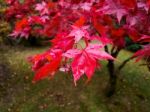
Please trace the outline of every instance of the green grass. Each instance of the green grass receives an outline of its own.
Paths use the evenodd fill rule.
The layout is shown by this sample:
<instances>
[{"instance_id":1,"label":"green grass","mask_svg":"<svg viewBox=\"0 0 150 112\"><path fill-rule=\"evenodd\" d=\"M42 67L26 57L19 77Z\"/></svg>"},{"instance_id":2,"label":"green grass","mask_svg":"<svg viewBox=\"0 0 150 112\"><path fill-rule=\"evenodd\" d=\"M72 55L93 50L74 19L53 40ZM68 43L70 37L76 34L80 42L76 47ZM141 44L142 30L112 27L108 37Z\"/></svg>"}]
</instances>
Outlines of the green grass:
<instances>
[{"instance_id":1,"label":"green grass","mask_svg":"<svg viewBox=\"0 0 150 112\"><path fill-rule=\"evenodd\" d=\"M105 88L107 84L108 80L108 74L106 68L106 62L102 62L103 66L100 71L96 71L94 76L89 84L85 84L86 79L84 76L79 82L76 88L73 83L72 74L67 74L59 72L55 76L52 80L43 80L35 84L32 83L32 79L34 74L31 70L30 66L26 60L27 57L37 53L43 52L46 48L16 48L12 49L7 48L7 51L3 50L1 57L1 62L4 61L9 69L8 73L10 78L4 82L4 88L0 95L0 112L150 112L150 74L145 66L138 66L143 62L135 63L135 61L130 61L119 74L119 77L117 85L117 92L113 97L109 98L105 97ZM131 52L124 51L119 55L119 59L115 62L117 67L126 57L131 55Z\"/></svg>"}]
</instances>

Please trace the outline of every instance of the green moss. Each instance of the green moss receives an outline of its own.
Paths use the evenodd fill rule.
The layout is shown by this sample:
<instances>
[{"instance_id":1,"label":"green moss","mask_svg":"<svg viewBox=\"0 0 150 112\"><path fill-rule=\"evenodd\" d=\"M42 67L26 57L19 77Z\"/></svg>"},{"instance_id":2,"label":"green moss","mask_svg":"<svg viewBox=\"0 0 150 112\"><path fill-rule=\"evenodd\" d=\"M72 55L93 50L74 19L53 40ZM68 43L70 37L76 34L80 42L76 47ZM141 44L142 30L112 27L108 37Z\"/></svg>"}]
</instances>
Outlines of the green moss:
<instances>
[{"instance_id":1,"label":"green moss","mask_svg":"<svg viewBox=\"0 0 150 112\"><path fill-rule=\"evenodd\" d=\"M4 56L6 61L9 63L8 66L11 70L10 71L13 75L10 80L5 83L9 83L10 87L6 87L7 92L11 92L11 94L7 94L0 98L5 101L9 100L6 105L4 102L0 102L0 110L3 112L19 112L150 112L150 74L145 66L140 66L138 65L144 62L135 63L134 60L129 62L119 74L119 77L117 87L117 91L115 95L111 98L105 97L104 92L108 81L108 77L106 69L106 61L102 62L103 67L100 71L96 71L94 76L89 84L86 85L85 82L86 78L84 77L79 81L77 87L74 86L71 74L57 73L52 80L42 80L36 84L32 84L33 73L31 70L30 66L26 60L28 56L42 52L48 48L15 48L11 49L7 48L9 49L3 51L2 55ZM117 67L126 57L133 55L130 52L122 51L116 63Z\"/></svg>"}]
</instances>

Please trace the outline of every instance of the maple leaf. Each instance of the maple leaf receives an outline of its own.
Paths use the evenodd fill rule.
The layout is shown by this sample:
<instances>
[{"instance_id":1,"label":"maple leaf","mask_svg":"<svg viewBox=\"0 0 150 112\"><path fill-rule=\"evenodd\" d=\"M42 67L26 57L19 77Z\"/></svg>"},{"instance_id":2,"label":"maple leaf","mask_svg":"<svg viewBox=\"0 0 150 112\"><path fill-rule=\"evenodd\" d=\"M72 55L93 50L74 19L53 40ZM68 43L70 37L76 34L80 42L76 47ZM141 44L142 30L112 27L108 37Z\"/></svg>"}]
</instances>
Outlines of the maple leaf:
<instances>
[{"instance_id":1,"label":"maple leaf","mask_svg":"<svg viewBox=\"0 0 150 112\"><path fill-rule=\"evenodd\" d=\"M31 27L27 27L21 30L17 30L12 32L9 36L16 38L19 37L25 37L25 39L28 39L31 29Z\"/></svg>"},{"instance_id":2,"label":"maple leaf","mask_svg":"<svg viewBox=\"0 0 150 112\"><path fill-rule=\"evenodd\" d=\"M88 78L88 80L90 80L94 73L96 66L96 60L88 55L85 51L83 52L82 53L82 54L77 55L74 59L74 60L71 65L72 66L72 70L74 79L75 86L76 84L76 80L77 82L80 78L80 77L84 75L84 72Z\"/></svg>"},{"instance_id":3,"label":"maple leaf","mask_svg":"<svg viewBox=\"0 0 150 112\"><path fill-rule=\"evenodd\" d=\"M126 7L124 8L128 8L132 9L136 8L137 3L136 0L129 0L131 1L123 0L119 0L120 3L124 6Z\"/></svg>"},{"instance_id":4,"label":"maple leaf","mask_svg":"<svg viewBox=\"0 0 150 112\"><path fill-rule=\"evenodd\" d=\"M58 49L57 51L56 49L54 50L49 51L49 55L46 55L45 59L46 58L50 61L47 62L41 67L37 70L35 75L33 81L35 81L35 82L45 78L48 77L52 77L58 69L62 58L62 54L60 50Z\"/></svg>"},{"instance_id":5,"label":"maple leaf","mask_svg":"<svg viewBox=\"0 0 150 112\"><path fill-rule=\"evenodd\" d=\"M80 27L82 27L84 24L86 20L84 16L81 16L74 24L73 26Z\"/></svg>"},{"instance_id":6,"label":"maple leaf","mask_svg":"<svg viewBox=\"0 0 150 112\"><path fill-rule=\"evenodd\" d=\"M115 15L119 23L120 23L121 20L123 16L124 16L128 14L127 10L122 7L120 3L119 5L119 3L114 1L115 0L106 0L106 5L103 6L100 11L101 11L106 14L113 15Z\"/></svg>"},{"instance_id":7,"label":"maple leaf","mask_svg":"<svg viewBox=\"0 0 150 112\"><path fill-rule=\"evenodd\" d=\"M74 44L74 42L75 42L73 37L69 36L68 37L66 33L61 33L59 34L53 39L50 41L53 43L53 47L57 48L61 48L64 52L65 51L72 48Z\"/></svg>"},{"instance_id":8,"label":"maple leaf","mask_svg":"<svg viewBox=\"0 0 150 112\"><path fill-rule=\"evenodd\" d=\"M61 19L59 15L56 15L43 25L44 29L43 30L43 35L45 36L52 37L50 36L55 36L59 31L57 30L60 30L60 25Z\"/></svg>"},{"instance_id":9,"label":"maple leaf","mask_svg":"<svg viewBox=\"0 0 150 112\"><path fill-rule=\"evenodd\" d=\"M128 15L126 19L127 23L131 26L132 26L136 25L139 19L138 16L134 15L135 16L131 15L133 16L129 15Z\"/></svg>"},{"instance_id":10,"label":"maple leaf","mask_svg":"<svg viewBox=\"0 0 150 112\"><path fill-rule=\"evenodd\" d=\"M108 30L109 29L97 20L99 20L97 16L96 17L96 13L94 14L93 15L93 19L92 17L93 21L93 25L95 29L96 29L98 33L100 33L101 36L106 37L106 35Z\"/></svg>"},{"instance_id":11,"label":"maple leaf","mask_svg":"<svg viewBox=\"0 0 150 112\"><path fill-rule=\"evenodd\" d=\"M119 47L120 48L121 48L125 47L125 37L124 39L125 33L126 33L124 27L123 29L122 27L117 29L113 28L111 30L111 38L113 41L114 45Z\"/></svg>"},{"instance_id":12,"label":"maple leaf","mask_svg":"<svg viewBox=\"0 0 150 112\"><path fill-rule=\"evenodd\" d=\"M105 27L105 26L101 24L96 22L97 21L94 21L94 25L95 29L103 36L106 36L107 31L108 31L107 27Z\"/></svg>"},{"instance_id":13,"label":"maple leaf","mask_svg":"<svg viewBox=\"0 0 150 112\"><path fill-rule=\"evenodd\" d=\"M53 76L54 74L57 70L59 66L61 61L61 57L59 56L51 62L47 64L46 64L37 71L33 80L34 81L38 81L42 79L47 77L48 76Z\"/></svg>"},{"instance_id":14,"label":"maple leaf","mask_svg":"<svg viewBox=\"0 0 150 112\"><path fill-rule=\"evenodd\" d=\"M109 59L113 60L114 59L111 55L107 53L102 49L104 46L103 44L89 44L89 45L85 50L86 52L94 58L100 60L104 60L107 59L105 60Z\"/></svg>"},{"instance_id":15,"label":"maple leaf","mask_svg":"<svg viewBox=\"0 0 150 112\"><path fill-rule=\"evenodd\" d=\"M142 8L146 10L148 13L149 8L148 5L143 2L138 2L137 5L138 8Z\"/></svg>"},{"instance_id":16,"label":"maple leaf","mask_svg":"<svg viewBox=\"0 0 150 112\"><path fill-rule=\"evenodd\" d=\"M74 49L69 50L65 53L62 55L68 58L73 58L73 61L71 65L73 73L74 80L75 86L76 84L76 82L80 79L81 75L82 77L85 73L88 79L88 81L90 80L93 75L96 68L97 68L98 64L97 60L109 59L113 60L114 58L110 55L105 52L106 51L100 50L105 46L98 44L89 44L89 46L82 50Z\"/></svg>"},{"instance_id":17,"label":"maple leaf","mask_svg":"<svg viewBox=\"0 0 150 112\"><path fill-rule=\"evenodd\" d=\"M146 42L150 42L150 36L148 35L142 35L138 40L138 42L142 43Z\"/></svg>"},{"instance_id":18,"label":"maple leaf","mask_svg":"<svg viewBox=\"0 0 150 112\"><path fill-rule=\"evenodd\" d=\"M45 21L49 19L48 16L41 16L43 17L37 16L32 16L29 18L29 22L32 24L38 24L43 25L47 22Z\"/></svg>"},{"instance_id":19,"label":"maple leaf","mask_svg":"<svg viewBox=\"0 0 150 112\"><path fill-rule=\"evenodd\" d=\"M19 36L21 37L25 37L27 39L30 33L31 27L30 26L30 22L29 24L28 18L24 18L16 22L14 31L10 34L10 36L15 37L15 38Z\"/></svg>"},{"instance_id":20,"label":"maple leaf","mask_svg":"<svg viewBox=\"0 0 150 112\"><path fill-rule=\"evenodd\" d=\"M111 34L114 38L117 37L123 37L124 33L125 35L125 30L122 28L117 28L119 29L112 28L111 30Z\"/></svg>"},{"instance_id":21,"label":"maple leaf","mask_svg":"<svg viewBox=\"0 0 150 112\"><path fill-rule=\"evenodd\" d=\"M66 8L68 8L72 5L70 3L63 0L59 0L58 3L61 7Z\"/></svg>"},{"instance_id":22,"label":"maple leaf","mask_svg":"<svg viewBox=\"0 0 150 112\"><path fill-rule=\"evenodd\" d=\"M15 30L19 30L24 28L29 25L28 18L24 18L16 22L15 29Z\"/></svg>"},{"instance_id":23,"label":"maple leaf","mask_svg":"<svg viewBox=\"0 0 150 112\"><path fill-rule=\"evenodd\" d=\"M86 27L82 27L80 28L73 26L73 28L68 36L72 36L75 37L75 41L76 43L79 42L80 39L84 37L85 38L89 39L90 38L89 34L86 29L88 28Z\"/></svg>"},{"instance_id":24,"label":"maple leaf","mask_svg":"<svg viewBox=\"0 0 150 112\"><path fill-rule=\"evenodd\" d=\"M56 4L53 2L48 2L47 7L49 8L53 8L51 9L55 8Z\"/></svg>"},{"instance_id":25,"label":"maple leaf","mask_svg":"<svg viewBox=\"0 0 150 112\"><path fill-rule=\"evenodd\" d=\"M142 49L137 51L133 56L133 57L137 57L136 61L138 61L144 57L147 58L145 57L150 57L150 44L146 45L142 48Z\"/></svg>"},{"instance_id":26,"label":"maple leaf","mask_svg":"<svg viewBox=\"0 0 150 112\"><path fill-rule=\"evenodd\" d=\"M80 8L86 11L90 11L92 4L93 3L84 2L86 3L80 3Z\"/></svg>"},{"instance_id":27,"label":"maple leaf","mask_svg":"<svg viewBox=\"0 0 150 112\"><path fill-rule=\"evenodd\" d=\"M49 14L48 6L46 2L42 1L42 3L40 3L36 4L35 10L39 11L41 15Z\"/></svg>"},{"instance_id":28,"label":"maple leaf","mask_svg":"<svg viewBox=\"0 0 150 112\"><path fill-rule=\"evenodd\" d=\"M80 50L76 49L70 49L66 51L63 55L64 57L71 58L76 58L74 57L78 55L82 52Z\"/></svg>"},{"instance_id":29,"label":"maple leaf","mask_svg":"<svg viewBox=\"0 0 150 112\"><path fill-rule=\"evenodd\" d=\"M107 37L101 37L99 38L100 42L102 42L103 45L112 44L113 43L111 39Z\"/></svg>"},{"instance_id":30,"label":"maple leaf","mask_svg":"<svg viewBox=\"0 0 150 112\"><path fill-rule=\"evenodd\" d=\"M150 0L147 0L146 4L150 7Z\"/></svg>"},{"instance_id":31,"label":"maple leaf","mask_svg":"<svg viewBox=\"0 0 150 112\"><path fill-rule=\"evenodd\" d=\"M129 37L135 42L136 42L140 39L140 35L138 31L136 29L132 28L129 28L127 29Z\"/></svg>"},{"instance_id":32,"label":"maple leaf","mask_svg":"<svg viewBox=\"0 0 150 112\"><path fill-rule=\"evenodd\" d=\"M92 39L97 41L97 40L104 45L104 46L108 44L112 44L112 42L113 44L112 39L109 38L104 36L100 36L94 35L95 36L91 36L91 41Z\"/></svg>"},{"instance_id":33,"label":"maple leaf","mask_svg":"<svg viewBox=\"0 0 150 112\"><path fill-rule=\"evenodd\" d=\"M28 61L32 64L33 64L32 69L33 71L37 71L39 69L46 63L51 61L52 59L52 57L49 52L44 52L46 53L38 54L34 55L36 56L28 57Z\"/></svg>"}]
</instances>

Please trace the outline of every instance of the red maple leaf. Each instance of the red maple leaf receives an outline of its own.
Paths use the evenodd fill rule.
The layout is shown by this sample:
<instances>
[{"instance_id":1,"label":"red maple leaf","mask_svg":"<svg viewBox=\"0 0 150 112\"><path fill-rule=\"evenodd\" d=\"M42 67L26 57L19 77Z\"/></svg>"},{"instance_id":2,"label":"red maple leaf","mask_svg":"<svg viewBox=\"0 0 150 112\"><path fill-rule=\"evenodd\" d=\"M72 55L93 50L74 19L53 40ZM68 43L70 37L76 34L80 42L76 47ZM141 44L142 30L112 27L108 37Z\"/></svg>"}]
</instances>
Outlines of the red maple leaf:
<instances>
[{"instance_id":1,"label":"red maple leaf","mask_svg":"<svg viewBox=\"0 0 150 112\"><path fill-rule=\"evenodd\" d=\"M73 73L74 81L76 86L76 82L80 79L81 75L82 77L85 73L88 79L88 81L90 80L94 73L94 72L98 65L98 61L97 60L111 59L113 60L114 58L110 55L105 52L106 51L100 50L104 47L103 45L95 44L90 44L89 46L82 50L73 49L69 50L65 53L64 53L63 57L64 56L68 58L73 58L73 61L71 65Z\"/></svg>"},{"instance_id":2,"label":"red maple leaf","mask_svg":"<svg viewBox=\"0 0 150 112\"><path fill-rule=\"evenodd\" d=\"M52 77L54 75L58 68L60 64L61 60L61 56L59 55L56 56L58 57L54 59L49 63L47 63L38 70L35 75L33 81L38 81L47 77Z\"/></svg>"},{"instance_id":3,"label":"red maple leaf","mask_svg":"<svg viewBox=\"0 0 150 112\"><path fill-rule=\"evenodd\" d=\"M74 24L74 26L78 27L82 27L86 21L85 17L81 16Z\"/></svg>"},{"instance_id":4,"label":"red maple leaf","mask_svg":"<svg viewBox=\"0 0 150 112\"><path fill-rule=\"evenodd\" d=\"M52 77L58 69L61 62L62 57L62 53L61 50L57 49L51 49L51 50L46 52L46 53L34 56L33 58L30 58L30 62L32 63L34 68L33 68L36 72L35 76L34 77L33 81L38 81L47 77Z\"/></svg>"},{"instance_id":5,"label":"red maple leaf","mask_svg":"<svg viewBox=\"0 0 150 112\"><path fill-rule=\"evenodd\" d=\"M121 28L115 29L116 28L112 28L111 31L111 38L113 41L114 45L120 47L118 48L123 48L125 45L125 37L124 39L125 35L125 29Z\"/></svg>"},{"instance_id":6,"label":"red maple leaf","mask_svg":"<svg viewBox=\"0 0 150 112\"><path fill-rule=\"evenodd\" d=\"M64 51L65 51L72 48L74 44L75 41L73 37L67 35L67 33L62 33L58 34L53 40L50 41L52 42L54 47L56 48L60 48Z\"/></svg>"},{"instance_id":7,"label":"red maple leaf","mask_svg":"<svg viewBox=\"0 0 150 112\"><path fill-rule=\"evenodd\" d=\"M119 0L122 5L126 7L124 8L129 8L133 9L136 8L137 3L136 0L128 0L130 1L124 0Z\"/></svg>"},{"instance_id":8,"label":"red maple leaf","mask_svg":"<svg viewBox=\"0 0 150 112\"><path fill-rule=\"evenodd\" d=\"M105 5L103 5L103 6L100 11L101 11L105 14L112 15L116 16L117 19L120 24L120 22L123 16L127 15L128 13L128 11L123 7L122 6L119 1L115 0L106 0Z\"/></svg>"},{"instance_id":9,"label":"red maple leaf","mask_svg":"<svg viewBox=\"0 0 150 112\"><path fill-rule=\"evenodd\" d=\"M146 43L150 42L150 36L148 35L142 35L138 41L139 42L141 43L148 42Z\"/></svg>"},{"instance_id":10,"label":"red maple leaf","mask_svg":"<svg viewBox=\"0 0 150 112\"><path fill-rule=\"evenodd\" d=\"M150 44L146 45L145 45L143 49L137 51L133 56L133 57L137 57L136 61L138 61L144 57L146 57L144 58L150 57Z\"/></svg>"}]
</instances>

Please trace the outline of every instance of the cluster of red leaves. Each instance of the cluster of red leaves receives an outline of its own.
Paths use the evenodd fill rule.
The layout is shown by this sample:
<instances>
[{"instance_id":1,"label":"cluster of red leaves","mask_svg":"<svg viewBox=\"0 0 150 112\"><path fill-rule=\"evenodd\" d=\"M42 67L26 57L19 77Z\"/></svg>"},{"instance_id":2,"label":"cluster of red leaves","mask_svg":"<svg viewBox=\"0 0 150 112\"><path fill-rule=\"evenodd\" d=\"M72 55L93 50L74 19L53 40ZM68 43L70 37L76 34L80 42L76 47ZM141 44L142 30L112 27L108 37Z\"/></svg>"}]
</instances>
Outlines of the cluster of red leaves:
<instances>
[{"instance_id":1,"label":"cluster of red leaves","mask_svg":"<svg viewBox=\"0 0 150 112\"><path fill-rule=\"evenodd\" d=\"M6 17L9 21L12 17L15 22L15 27L13 32L11 35L15 37L19 37L17 36L28 38L30 34L44 36L49 37L55 37L51 41L52 45L50 49L44 53L39 55L33 56L30 60L33 64L33 68L36 72L34 80L37 81L44 78L53 76L57 70L65 71L72 70L75 84L77 80L79 80L81 76L86 75L89 81L93 75L96 68L100 67L99 60L113 60L114 58L109 54L104 51L104 45L111 44L119 49L124 48L126 43L124 38L127 36L131 38L134 42L142 44L143 43L150 43L150 20L149 22L150 14L150 0L86 0L40 0L42 1L34 0L27 0L21 4L18 0L6 0L9 6L6 12ZM135 56L149 56L150 46L149 44L141 50L136 53ZM97 41L97 43L94 42ZM85 43L85 45L82 44Z\"/></svg>"}]
</instances>

